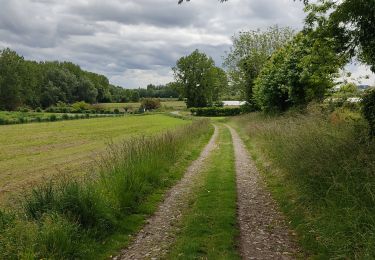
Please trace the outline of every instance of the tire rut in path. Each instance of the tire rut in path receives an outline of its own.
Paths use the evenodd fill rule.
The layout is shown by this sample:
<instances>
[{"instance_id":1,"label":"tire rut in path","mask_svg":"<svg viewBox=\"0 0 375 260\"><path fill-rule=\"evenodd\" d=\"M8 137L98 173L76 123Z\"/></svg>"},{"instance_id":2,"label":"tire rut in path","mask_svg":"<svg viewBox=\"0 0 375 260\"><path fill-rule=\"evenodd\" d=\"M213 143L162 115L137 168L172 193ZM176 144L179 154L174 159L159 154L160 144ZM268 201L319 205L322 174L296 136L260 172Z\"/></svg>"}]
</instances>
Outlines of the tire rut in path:
<instances>
[{"instance_id":1,"label":"tire rut in path","mask_svg":"<svg viewBox=\"0 0 375 260\"><path fill-rule=\"evenodd\" d=\"M195 177L201 171L204 166L204 163L216 146L216 141L218 134L218 129L215 125L214 133L209 142L203 150L198 159L196 160L190 165L182 179L173 187L168 191L163 202L158 208L154 215L147 220L146 224L136 236L132 243L125 249L121 251L120 255L113 258L114 259L161 259L168 251L169 246L173 243L176 230L176 225L182 216L182 212L188 207L188 203L189 196L193 190Z\"/></svg>"},{"instance_id":2,"label":"tire rut in path","mask_svg":"<svg viewBox=\"0 0 375 260\"><path fill-rule=\"evenodd\" d=\"M272 199L269 192L264 189L264 183L253 161L251 160L243 142L235 130L231 127L227 125L231 132L235 152L236 164L237 200L238 222L240 230L239 245L240 253L243 259L295 259L298 251L294 238L286 224L285 220Z\"/></svg>"}]
</instances>

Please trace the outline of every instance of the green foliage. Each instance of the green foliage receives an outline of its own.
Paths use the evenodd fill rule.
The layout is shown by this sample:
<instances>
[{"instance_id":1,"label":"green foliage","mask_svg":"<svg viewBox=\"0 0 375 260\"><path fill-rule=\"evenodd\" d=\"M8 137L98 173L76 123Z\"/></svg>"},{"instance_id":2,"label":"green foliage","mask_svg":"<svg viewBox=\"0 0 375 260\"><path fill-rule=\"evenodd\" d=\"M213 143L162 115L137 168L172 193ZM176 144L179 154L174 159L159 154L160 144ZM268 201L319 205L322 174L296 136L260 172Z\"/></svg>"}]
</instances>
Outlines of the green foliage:
<instances>
[{"instance_id":1,"label":"green foliage","mask_svg":"<svg viewBox=\"0 0 375 260\"><path fill-rule=\"evenodd\" d=\"M196 50L188 56L179 59L173 69L175 78L178 85L182 86L185 98L187 99L187 107L204 107L212 105L216 100L217 102L222 92L227 87L227 78L225 72L221 69L215 66L213 59L204 54Z\"/></svg>"},{"instance_id":2,"label":"green foliage","mask_svg":"<svg viewBox=\"0 0 375 260\"><path fill-rule=\"evenodd\" d=\"M357 87L354 83L349 83L342 85L340 89L336 91L329 97L323 102L328 105L331 111L333 111L338 108L341 107L345 107L350 108L354 110L359 110L360 103L354 103L348 102L349 97L350 98L359 98L364 94L360 92Z\"/></svg>"},{"instance_id":3,"label":"green foliage","mask_svg":"<svg viewBox=\"0 0 375 260\"><path fill-rule=\"evenodd\" d=\"M193 108L191 109L191 113L196 116L216 117L219 116L219 117L224 116L233 116L241 114L242 110L241 108L236 108L238 107L233 108L225 107L205 107L203 108Z\"/></svg>"},{"instance_id":4,"label":"green foliage","mask_svg":"<svg viewBox=\"0 0 375 260\"><path fill-rule=\"evenodd\" d=\"M363 114L365 118L368 122L370 129L370 135L374 137L375 137L375 90L369 90L363 97L363 102L362 100L363 108Z\"/></svg>"},{"instance_id":5,"label":"green foliage","mask_svg":"<svg viewBox=\"0 0 375 260\"><path fill-rule=\"evenodd\" d=\"M79 102L77 102L71 105L71 106L73 109L73 111L77 111L80 112L88 110L92 110L94 108L91 105L83 101Z\"/></svg>"},{"instance_id":6,"label":"green foliage","mask_svg":"<svg viewBox=\"0 0 375 260\"><path fill-rule=\"evenodd\" d=\"M306 26L310 28L318 27L318 29L324 32L323 37L333 37L338 45L337 51L345 55L356 56L361 60L371 66L372 71L375 72L375 2L371 0L345 0L341 1L335 0L320 0L313 3L306 3L307 5L306 11L308 12L308 16L306 20Z\"/></svg>"},{"instance_id":7,"label":"green foliage","mask_svg":"<svg viewBox=\"0 0 375 260\"><path fill-rule=\"evenodd\" d=\"M340 69L346 62L346 58L335 53L335 43L330 39L321 39L315 36L316 32L312 32L299 33L292 42L275 52L269 61L264 67L259 76L255 82L254 92L257 103L265 112L275 112L284 111L293 106L300 107L305 107L310 101L322 101L328 89L331 89L334 85L334 79Z\"/></svg>"},{"instance_id":8,"label":"green foliage","mask_svg":"<svg viewBox=\"0 0 375 260\"><path fill-rule=\"evenodd\" d=\"M273 53L282 47L293 38L294 33L292 29L288 28L279 28L278 26L274 26L265 31L258 30L256 31L247 31L241 32L237 35L233 36L233 45L231 48L224 61L224 65L228 68L228 73L231 84L231 89L228 91L234 94L240 91L242 98L254 105L253 92L254 83L260 72Z\"/></svg>"},{"instance_id":9,"label":"green foliage","mask_svg":"<svg viewBox=\"0 0 375 260\"><path fill-rule=\"evenodd\" d=\"M153 110L157 109L161 107L161 104L160 99L143 99L141 102L141 108L145 109L147 111Z\"/></svg>"},{"instance_id":10,"label":"green foliage","mask_svg":"<svg viewBox=\"0 0 375 260\"><path fill-rule=\"evenodd\" d=\"M14 110L22 104L22 87L21 74L23 73L23 69L22 64L24 60L15 52L7 48L1 51L0 52L0 110Z\"/></svg>"}]
</instances>

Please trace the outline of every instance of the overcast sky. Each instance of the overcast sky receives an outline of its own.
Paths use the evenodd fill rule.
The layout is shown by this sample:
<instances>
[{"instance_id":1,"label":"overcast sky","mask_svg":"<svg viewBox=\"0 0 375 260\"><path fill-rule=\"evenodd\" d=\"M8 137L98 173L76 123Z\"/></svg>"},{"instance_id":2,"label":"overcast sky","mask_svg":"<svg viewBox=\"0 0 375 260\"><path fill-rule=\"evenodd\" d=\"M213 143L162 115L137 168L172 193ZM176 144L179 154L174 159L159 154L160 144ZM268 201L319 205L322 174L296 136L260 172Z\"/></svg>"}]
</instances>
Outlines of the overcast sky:
<instances>
[{"instance_id":1,"label":"overcast sky","mask_svg":"<svg viewBox=\"0 0 375 260\"><path fill-rule=\"evenodd\" d=\"M129 88L142 87L149 83L162 84L173 80L171 68L179 57L186 55L198 48L214 58L217 65L222 66L222 57L231 45L231 36L238 31L247 30L264 29L272 25L289 26L297 30L302 28L304 15L302 5L299 1L287 0L232 0L220 5L217 0L195 0L177 6L177 0L42 0L0 0L0 48L9 47L15 50L27 59L71 61L78 64L84 69L106 75L112 83ZM368 74L366 67L353 67L354 76ZM375 82L372 78L365 82Z\"/></svg>"}]
</instances>

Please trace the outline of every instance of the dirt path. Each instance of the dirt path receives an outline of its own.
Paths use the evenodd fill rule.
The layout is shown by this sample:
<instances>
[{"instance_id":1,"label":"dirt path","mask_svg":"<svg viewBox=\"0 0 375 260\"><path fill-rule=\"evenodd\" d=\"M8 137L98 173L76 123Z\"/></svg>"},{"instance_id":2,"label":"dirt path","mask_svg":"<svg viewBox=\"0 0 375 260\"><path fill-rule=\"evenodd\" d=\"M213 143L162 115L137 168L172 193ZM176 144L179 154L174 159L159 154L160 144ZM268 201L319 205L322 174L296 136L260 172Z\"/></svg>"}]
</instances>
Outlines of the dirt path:
<instances>
[{"instance_id":1,"label":"dirt path","mask_svg":"<svg viewBox=\"0 0 375 260\"><path fill-rule=\"evenodd\" d=\"M227 125L231 132L234 146L236 161L237 187L237 194L238 221L240 229L240 237L239 241L240 253L243 259L291 259L295 258L297 251L297 247L281 213L279 211L275 203L268 192L263 188L264 184L253 162L250 158L244 144L235 130Z\"/></svg>"},{"instance_id":2,"label":"dirt path","mask_svg":"<svg viewBox=\"0 0 375 260\"><path fill-rule=\"evenodd\" d=\"M191 164L184 176L167 194L164 201L159 207L154 215L148 220L146 225L138 234L130 246L122 251L120 255L113 259L159 259L165 255L169 247L174 242L174 234L176 230L175 226L182 217L182 212L189 206L187 202L194 186L195 177L201 170L204 166L204 161L216 147L216 141L218 134L218 129L215 125L215 131L210 141L204 149L198 159Z\"/></svg>"}]
</instances>

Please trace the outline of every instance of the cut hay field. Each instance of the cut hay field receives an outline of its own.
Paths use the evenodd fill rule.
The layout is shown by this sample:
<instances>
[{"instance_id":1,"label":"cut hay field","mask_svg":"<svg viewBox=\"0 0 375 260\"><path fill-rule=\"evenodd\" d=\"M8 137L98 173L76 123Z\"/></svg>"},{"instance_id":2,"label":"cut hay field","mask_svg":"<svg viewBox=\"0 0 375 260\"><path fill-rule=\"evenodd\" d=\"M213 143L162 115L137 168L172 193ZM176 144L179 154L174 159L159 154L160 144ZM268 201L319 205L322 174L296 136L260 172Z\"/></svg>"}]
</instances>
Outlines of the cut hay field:
<instances>
[{"instance_id":1,"label":"cut hay field","mask_svg":"<svg viewBox=\"0 0 375 260\"><path fill-rule=\"evenodd\" d=\"M79 174L85 172L95 165L94 160L106 147L108 143L117 141L138 135L151 135L169 129L189 123L189 121L179 119L160 114L153 115L135 116L68 121L0 126L0 203L11 194L17 193L22 188L42 181L44 176L51 176L55 174Z\"/></svg>"},{"instance_id":2,"label":"cut hay field","mask_svg":"<svg viewBox=\"0 0 375 260\"><path fill-rule=\"evenodd\" d=\"M130 102L128 103L103 103L99 104L106 109L113 110L117 108L118 109L122 112L123 112L125 107L129 109L129 111L136 110L140 107L141 103L139 102ZM161 99L161 107L162 109L171 110L182 110L186 109L186 104L184 101L170 100L165 100Z\"/></svg>"}]
</instances>

